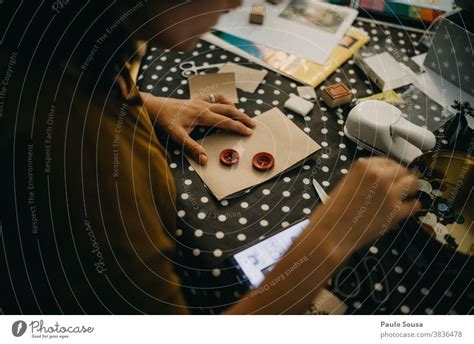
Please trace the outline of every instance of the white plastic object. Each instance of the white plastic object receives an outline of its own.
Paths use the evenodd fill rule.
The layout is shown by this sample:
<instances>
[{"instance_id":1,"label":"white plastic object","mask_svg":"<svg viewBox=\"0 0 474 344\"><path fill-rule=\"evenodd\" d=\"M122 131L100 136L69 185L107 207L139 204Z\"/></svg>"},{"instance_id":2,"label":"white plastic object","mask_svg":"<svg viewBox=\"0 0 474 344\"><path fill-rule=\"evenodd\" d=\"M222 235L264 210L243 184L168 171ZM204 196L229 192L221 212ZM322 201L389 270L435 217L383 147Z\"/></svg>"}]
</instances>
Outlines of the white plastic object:
<instances>
[{"instance_id":1,"label":"white plastic object","mask_svg":"<svg viewBox=\"0 0 474 344\"><path fill-rule=\"evenodd\" d=\"M402 112L394 106L386 102L374 100L369 100L359 104L352 109L349 114L345 124L344 131L347 137L361 146L377 154L384 155L388 155L397 160L403 163L408 164L417 157L422 154L422 151L434 148L436 141L434 134L428 130L411 123L402 117Z\"/></svg>"},{"instance_id":2,"label":"white plastic object","mask_svg":"<svg viewBox=\"0 0 474 344\"><path fill-rule=\"evenodd\" d=\"M306 116L313 110L314 106L314 104L294 94L290 94L290 95L289 99L285 102L284 107L302 116Z\"/></svg>"}]
</instances>

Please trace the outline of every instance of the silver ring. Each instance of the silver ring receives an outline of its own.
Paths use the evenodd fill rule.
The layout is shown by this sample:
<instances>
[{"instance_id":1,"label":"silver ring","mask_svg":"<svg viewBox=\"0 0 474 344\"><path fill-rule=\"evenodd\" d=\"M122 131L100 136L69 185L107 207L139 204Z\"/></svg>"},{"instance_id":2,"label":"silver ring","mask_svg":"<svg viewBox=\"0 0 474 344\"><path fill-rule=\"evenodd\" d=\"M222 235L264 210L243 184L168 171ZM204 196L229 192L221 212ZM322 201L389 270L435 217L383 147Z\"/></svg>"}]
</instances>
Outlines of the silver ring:
<instances>
[{"instance_id":1,"label":"silver ring","mask_svg":"<svg viewBox=\"0 0 474 344\"><path fill-rule=\"evenodd\" d=\"M213 93L209 93L211 94L208 94L208 97L209 103L213 103L212 104L216 103L216 98L214 94Z\"/></svg>"}]
</instances>

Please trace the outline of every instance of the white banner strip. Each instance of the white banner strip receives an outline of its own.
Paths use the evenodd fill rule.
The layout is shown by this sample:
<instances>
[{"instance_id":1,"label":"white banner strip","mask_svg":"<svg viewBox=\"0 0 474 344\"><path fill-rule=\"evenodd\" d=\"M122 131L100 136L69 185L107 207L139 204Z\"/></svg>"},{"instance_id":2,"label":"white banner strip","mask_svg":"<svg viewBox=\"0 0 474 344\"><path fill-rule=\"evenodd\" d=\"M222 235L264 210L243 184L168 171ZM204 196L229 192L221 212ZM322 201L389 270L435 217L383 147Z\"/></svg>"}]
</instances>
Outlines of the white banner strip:
<instances>
[{"instance_id":1,"label":"white banner strip","mask_svg":"<svg viewBox=\"0 0 474 344\"><path fill-rule=\"evenodd\" d=\"M342 343L397 343L424 344L474 343L472 322L473 318L468 316L22 316L0 316L0 344L17 343L130 343L134 344L147 343L151 340L155 343L229 344L282 343Z\"/></svg>"}]
</instances>

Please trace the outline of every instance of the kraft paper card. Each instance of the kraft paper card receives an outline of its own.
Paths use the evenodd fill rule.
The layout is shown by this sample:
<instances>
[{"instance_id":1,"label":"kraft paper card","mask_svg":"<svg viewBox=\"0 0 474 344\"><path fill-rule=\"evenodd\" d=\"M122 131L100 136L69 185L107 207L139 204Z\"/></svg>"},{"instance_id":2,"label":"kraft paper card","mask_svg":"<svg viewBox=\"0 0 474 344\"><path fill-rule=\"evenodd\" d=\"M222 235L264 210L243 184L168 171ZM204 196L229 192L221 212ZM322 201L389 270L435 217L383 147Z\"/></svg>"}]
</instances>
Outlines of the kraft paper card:
<instances>
[{"instance_id":1,"label":"kraft paper card","mask_svg":"<svg viewBox=\"0 0 474 344\"><path fill-rule=\"evenodd\" d=\"M251 68L228 62L219 69L219 73L226 73L231 72L235 73L236 87L246 92L250 93L254 93L268 73L268 71L264 70L259 70Z\"/></svg>"},{"instance_id":2,"label":"kraft paper card","mask_svg":"<svg viewBox=\"0 0 474 344\"><path fill-rule=\"evenodd\" d=\"M332 293L326 289L322 289L313 301L314 308L315 310L314 314L327 315L344 315L347 309L348 308L346 304L342 302L339 298Z\"/></svg>"},{"instance_id":3,"label":"kraft paper card","mask_svg":"<svg viewBox=\"0 0 474 344\"><path fill-rule=\"evenodd\" d=\"M199 143L208 151L208 162L205 166L201 166L192 159L188 158L192 166L217 199L221 200L238 192L262 183L283 172L290 169L303 160L320 149L319 145L300 129L276 107L254 118L257 124L252 135L247 137L229 132L220 132L201 139ZM260 152L269 152L275 159L275 165L271 170L263 172L257 171L252 164L253 156ZM240 159L237 164L229 167L224 165L220 162L220 153L226 148L232 148L239 153Z\"/></svg>"},{"instance_id":4,"label":"kraft paper card","mask_svg":"<svg viewBox=\"0 0 474 344\"><path fill-rule=\"evenodd\" d=\"M192 77L188 79L190 94L190 98L200 98L205 97L210 94L222 94L234 103L238 103L238 98L236 86L235 73L211 73L213 74L197 75Z\"/></svg>"}]
</instances>

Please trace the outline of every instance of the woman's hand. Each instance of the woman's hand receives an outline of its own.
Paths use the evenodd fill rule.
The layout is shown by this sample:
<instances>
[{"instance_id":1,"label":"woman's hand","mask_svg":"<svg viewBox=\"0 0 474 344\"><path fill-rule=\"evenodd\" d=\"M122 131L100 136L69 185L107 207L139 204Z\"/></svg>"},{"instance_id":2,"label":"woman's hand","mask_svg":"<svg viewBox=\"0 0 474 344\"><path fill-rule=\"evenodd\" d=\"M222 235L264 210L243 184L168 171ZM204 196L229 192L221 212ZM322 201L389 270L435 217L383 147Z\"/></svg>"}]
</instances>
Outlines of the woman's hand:
<instances>
[{"instance_id":1,"label":"woman's hand","mask_svg":"<svg viewBox=\"0 0 474 344\"><path fill-rule=\"evenodd\" d=\"M326 240L346 254L354 251L368 244L392 229L401 221L419 210L420 204L414 197L418 189L418 180L405 168L392 160L381 158L369 158L360 160L354 164L346 178L341 181L332 192L330 200L326 205L320 207L311 217L312 225L318 228L323 228L326 232Z\"/></svg>"},{"instance_id":2,"label":"woman's hand","mask_svg":"<svg viewBox=\"0 0 474 344\"><path fill-rule=\"evenodd\" d=\"M331 193L329 202L319 207L311 216L309 225L295 241L290 249L280 262L270 271L260 286L250 292L237 304L227 310L227 314L244 314L257 313L272 314L289 313L302 314L321 288L325 287L328 279L350 255L394 227L397 223L418 210L420 206L417 201L409 198L418 190L418 181L405 168L390 160L381 158L373 158L357 161L349 173L336 187Z\"/></svg>"},{"instance_id":3,"label":"woman's hand","mask_svg":"<svg viewBox=\"0 0 474 344\"><path fill-rule=\"evenodd\" d=\"M177 99L156 97L150 94L142 93L146 107L153 121L177 143L183 145L186 152L201 165L206 165L208 158L207 153L204 148L189 136L190 132L197 126L215 127L235 132L247 136L252 134L251 128L255 127L255 122L249 117L237 109L231 102L221 95L215 95L216 103L211 103L207 101L207 97L202 99L182 100Z\"/></svg>"}]
</instances>

